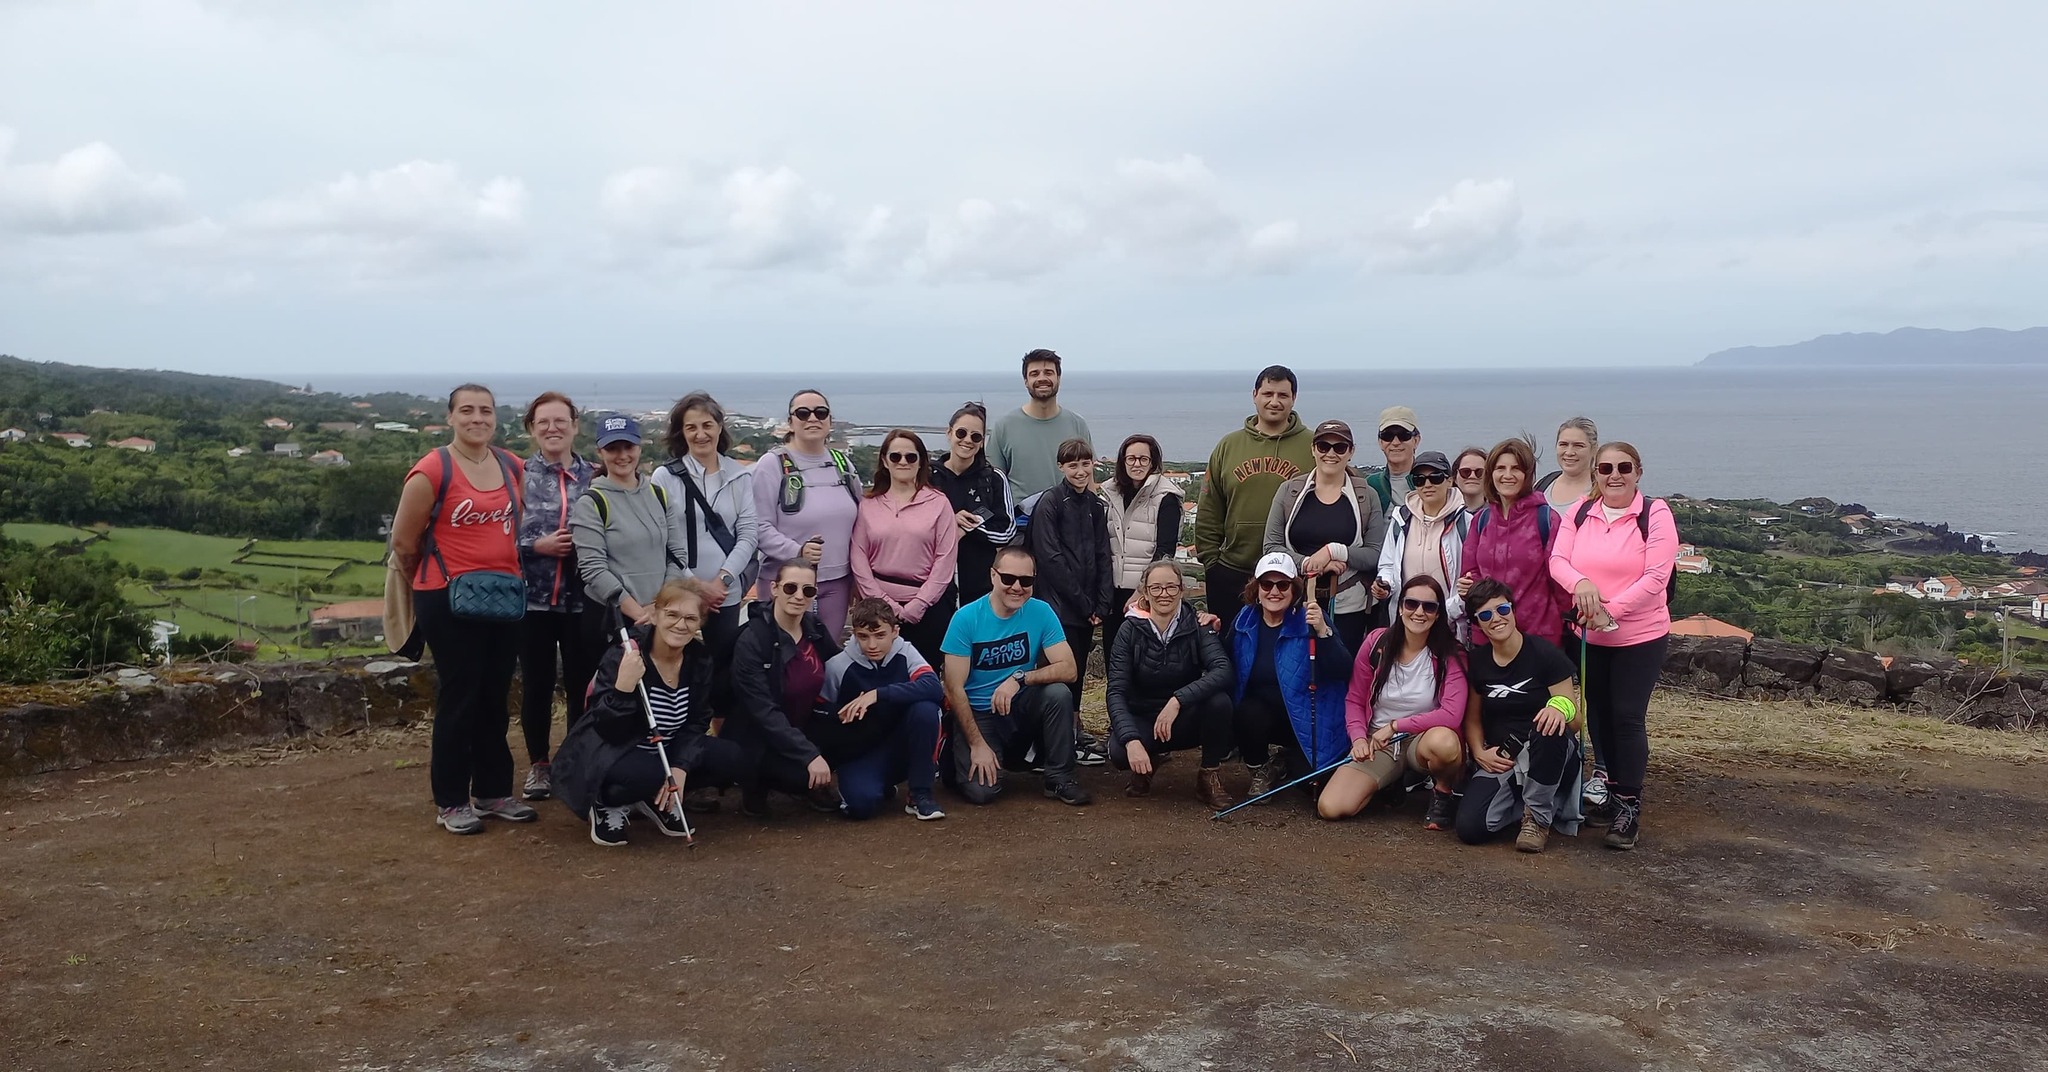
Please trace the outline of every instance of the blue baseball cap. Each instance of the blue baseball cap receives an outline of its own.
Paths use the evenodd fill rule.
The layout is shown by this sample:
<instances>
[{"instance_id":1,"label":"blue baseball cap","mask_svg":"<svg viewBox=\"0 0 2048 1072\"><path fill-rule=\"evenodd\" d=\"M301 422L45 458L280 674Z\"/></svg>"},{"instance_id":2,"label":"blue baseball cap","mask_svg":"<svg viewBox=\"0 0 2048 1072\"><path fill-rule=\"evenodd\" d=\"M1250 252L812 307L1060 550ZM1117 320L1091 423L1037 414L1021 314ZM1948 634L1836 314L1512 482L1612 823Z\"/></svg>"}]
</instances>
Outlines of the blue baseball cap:
<instances>
[{"instance_id":1,"label":"blue baseball cap","mask_svg":"<svg viewBox=\"0 0 2048 1072\"><path fill-rule=\"evenodd\" d=\"M623 442L639 445L642 441L641 431L637 420L629 416L619 415L612 415L599 420L596 443L599 448Z\"/></svg>"}]
</instances>

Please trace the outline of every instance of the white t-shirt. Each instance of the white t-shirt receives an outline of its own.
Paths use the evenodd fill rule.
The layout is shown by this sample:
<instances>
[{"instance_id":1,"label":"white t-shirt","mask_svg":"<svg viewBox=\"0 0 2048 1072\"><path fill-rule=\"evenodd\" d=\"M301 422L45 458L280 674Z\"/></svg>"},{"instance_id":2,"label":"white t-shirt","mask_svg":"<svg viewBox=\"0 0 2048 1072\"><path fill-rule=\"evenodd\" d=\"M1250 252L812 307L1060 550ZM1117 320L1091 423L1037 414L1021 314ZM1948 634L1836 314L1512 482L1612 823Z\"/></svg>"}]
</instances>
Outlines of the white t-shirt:
<instances>
[{"instance_id":1,"label":"white t-shirt","mask_svg":"<svg viewBox=\"0 0 2048 1072\"><path fill-rule=\"evenodd\" d=\"M1406 662L1397 662L1391 669L1378 698L1374 701L1372 726L1375 730L1397 719L1421 714L1434 709L1437 703L1434 663L1429 652L1425 650Z\"/></svg>"}]
</instances>

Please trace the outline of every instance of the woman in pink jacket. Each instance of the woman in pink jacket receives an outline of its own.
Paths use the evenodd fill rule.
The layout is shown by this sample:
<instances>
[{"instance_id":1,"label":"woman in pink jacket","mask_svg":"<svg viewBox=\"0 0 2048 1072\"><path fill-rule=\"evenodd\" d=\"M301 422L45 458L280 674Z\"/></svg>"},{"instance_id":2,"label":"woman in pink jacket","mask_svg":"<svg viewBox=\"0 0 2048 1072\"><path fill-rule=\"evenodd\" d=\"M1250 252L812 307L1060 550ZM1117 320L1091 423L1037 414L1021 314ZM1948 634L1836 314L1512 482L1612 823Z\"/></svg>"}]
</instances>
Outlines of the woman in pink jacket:
<instances>
[{"instance_id":1,"label":"woman in pink jacket","mask_svg":"<svg viewBox=\"0 0 2048 1072\"><path fill-rule=\"evenodd\" d=\"M904 639L929 661L937 658L950 619L953 583L960 536L956 514L946 495L930 485L930 464L925 445L917 434L902 428L892 430L883 441L873 482L859 508L851 539L850 567L859 597L885 599L901 619Z\"/></svg>"},{"instance_id":2,"label":"woman in pink jacket","mask_svg":"<svg viewBox=\"0 0 2048 1072\"><path fill-rule=\"evenodd\" d=\"M1463 653L1444 612L1445 592L1433 576L1419 575L1407 580L1394 607L1395 625L1369 632L1356 658L1345 703L1352 761L1337 769L1317 801L1318 815L1332 821L1357 814L1378 791L1395 785L1403 769L1430 776L1434 783L1424 827L1433 830L1449 829L1455 815L1454 790L1464 771L1464 752L1458 729L1463 719L1468 690Z\"/></svg>"},{"instance_id":3,"label":"woman in pink jacket","mask_svg":"<svg viewBox=\"0 0 2048 1072\"><path fill-rule=\"evenodd\" d=\"M1625 441L1601 445L1594 468L1594 494L1564 516L1551 555L1551 576L1571 593L1586 644L1583 701L1595 749L1608 768L1612 823L1605 844L1624 851L1636 845L1640 818L1640 796L1649 753L1645 723L1648 704L1664 661L1671 623L1667 600L1679 539L1674 517L1665 501L1645 498L1637 488L1644 469L1638 451Z\"/></svg>"},{"instance_id":4,"label":"woman in pink jacket","mask_svg":"<svg viewBox=\"0 0 2048 1072\"><path fill-rule=\"evenodd\" d=\"M1462 552L1457 590L1463 598L1478 577L1499 579L1509 587L1521 631L1563 647L1566 594L1550 574L1550 557L1559 526L1557 515L1541 495L1534 492L1535 451L1526 439L1513 438L1502 441L1485 455L1484 504L1471 520Z\"/></svg>"}]
</instances>

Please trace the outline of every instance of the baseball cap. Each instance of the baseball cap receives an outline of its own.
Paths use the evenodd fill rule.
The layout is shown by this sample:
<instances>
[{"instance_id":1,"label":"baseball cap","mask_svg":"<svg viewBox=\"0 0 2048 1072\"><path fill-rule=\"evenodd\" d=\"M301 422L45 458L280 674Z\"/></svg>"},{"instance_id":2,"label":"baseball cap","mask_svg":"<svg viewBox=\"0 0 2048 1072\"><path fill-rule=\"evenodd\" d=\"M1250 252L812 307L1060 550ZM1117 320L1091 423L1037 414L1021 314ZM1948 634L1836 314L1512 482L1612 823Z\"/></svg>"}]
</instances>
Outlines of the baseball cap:
<instances>
[{"instance_id":1,"label":"baseball cap","mask_svg":"<svg viewBox=\"0 0 2048 1072\"><path fill-rule=\"evenodd\" d=\"M601 448L622 442L637 444L642 442L641 430L637 420L629 416L619 415L612 415L599 420L596 445Z\"/></svg>"},{"instance_id":2,"label":"baseball cap","mask_svg":"<svg viewBox=\"0 0 2048 1072\"><path fill-rule=\"evenodd\" d=\"M1260 558L1253 577L1261 577L1271 573L1278 573L1290 579L1298 578L1299 572L1293 557L1285 552L1272 552Z\"/></svg>"},{"instance_id":3,"label":"baseball cap","mask_svg":"<svg viewBox=\"0 0 2048 1072\"><path fill-rule=\"evenodd\" d=\"M1428 468L1447 474L1451 472L1451 467L1444 453L1432 450L1422 452L1416 456L1411 466L1411 471Z\"/></svg>"},{"instance_id":4,"label":"baseball cap","mask_svg":"<svg viewBox=\"0 0 2048 1072\"><path fill-rule=\"evenodd\" d=\"M1330 437L1339 438L1348 444L1355 444L1355 440L1347 423L1340 420L1328 420L1316 426L1311 441Z\"/></svg>"},{"instance_id":5,"label":"baseball cap","mask_svg":"<svg viewBox=\"0 0 2048 1072\"><path fill-rule=\"evenodd\" d=\"M1415 411L1408 406L1396 405L1385 408L1379 416L1378 429L1382 431L1391 427L1400 427L1412 432L1418 432L1419 428Z\"/></svg>"}]
</instances>

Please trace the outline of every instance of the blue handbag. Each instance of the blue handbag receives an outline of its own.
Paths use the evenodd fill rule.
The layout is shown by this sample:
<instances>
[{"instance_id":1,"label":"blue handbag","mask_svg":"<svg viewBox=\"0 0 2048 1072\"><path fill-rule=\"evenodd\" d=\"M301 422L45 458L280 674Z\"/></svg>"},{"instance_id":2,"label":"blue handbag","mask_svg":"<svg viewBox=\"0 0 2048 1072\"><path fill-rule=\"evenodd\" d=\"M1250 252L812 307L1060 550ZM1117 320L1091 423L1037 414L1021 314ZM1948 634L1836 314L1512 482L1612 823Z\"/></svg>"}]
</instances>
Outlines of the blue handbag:
<instances>
[{"instance_id":1,"label":"blue handbag","mask_svg":"<svg viewBox=\"0 0 2048 1072\"><path fill-rule=\"evenodd\" d=\"M524 619L527 607L527 595L524 577L520 573L492 570L477 570L449 578L447 589L450 613L460 619L489 622L514 622ZM441 450L443 469L439 492L426 527L427 552L439 566L444 577L449 576L445 562L433 538L434 525L452 479L453 458L444 446ZM508 497L514 510L513 533L520 532L522 505L514 471L507 461L505 452L493 446L492 451L503 473Z\"/></svg>"}]
</instances>

